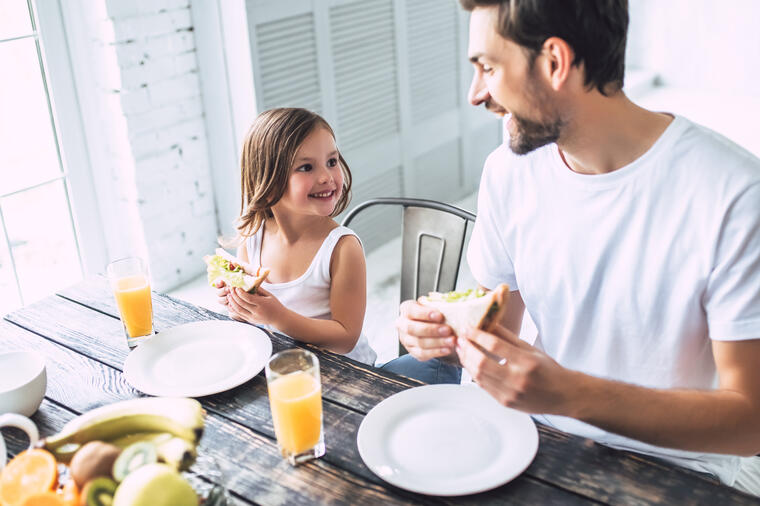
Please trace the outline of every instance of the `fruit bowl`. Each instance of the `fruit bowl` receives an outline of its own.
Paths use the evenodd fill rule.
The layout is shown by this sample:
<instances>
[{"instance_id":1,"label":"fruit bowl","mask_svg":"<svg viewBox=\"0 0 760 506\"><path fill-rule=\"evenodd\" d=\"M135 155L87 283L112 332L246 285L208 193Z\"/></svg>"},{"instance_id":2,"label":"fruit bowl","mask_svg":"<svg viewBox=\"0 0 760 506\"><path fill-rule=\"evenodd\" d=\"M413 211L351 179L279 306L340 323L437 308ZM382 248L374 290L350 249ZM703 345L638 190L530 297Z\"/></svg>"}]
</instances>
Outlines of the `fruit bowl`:
<instances>
[{"instance_id":1,"label":"fruit bowl","mask_svg":"<svg viewBox=\"0 0 760 506\"><path fill-rule=\"evenodd\" d=\"M183 398L140 398L115 403L92 410L68 422L59 433L40 440L34 447L20 453L10 461L0 474L0 504L19 506L45 505L66 506L112 504L116 506L226 506L230 501L223 474L215 460L202 453L198 455L198 445L203 433L205 412L196 400Z\"/></svg>"}]
</instances>

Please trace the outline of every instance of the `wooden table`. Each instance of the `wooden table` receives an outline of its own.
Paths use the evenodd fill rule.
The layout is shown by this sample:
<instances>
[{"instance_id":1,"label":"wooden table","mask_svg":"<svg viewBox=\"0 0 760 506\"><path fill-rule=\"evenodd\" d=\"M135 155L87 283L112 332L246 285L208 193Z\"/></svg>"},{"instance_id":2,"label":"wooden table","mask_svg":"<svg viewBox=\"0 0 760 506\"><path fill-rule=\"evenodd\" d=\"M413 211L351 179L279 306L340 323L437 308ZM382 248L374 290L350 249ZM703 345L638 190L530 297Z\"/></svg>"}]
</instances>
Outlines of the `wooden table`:
<instances>
[{"instance_id":1,"label":"wooden table","mask_svg":"<svg viewBox=\"0 0 760 506\"><path fill-rule=\"evenodd\" d=\"M357 430L365 414L380 401L397 392L421 384L403 377L384 373L335 354L308 347L317 353L321 362L324 403L324 421L327 450L325 457L294 469L281 458L276 447L263 372L250 381L230 391L200 399L208 414L200 452L213 458L220 467L234 504L567 504L588 503L639 504L758 504L757 500L683 469L635 454L615 450L539 425L540 442L537 456L529 468L515 480L489 492L457 498L430 497L401 490L382 481L363 464L356 445ZM127 383L121 371L128 352L112 294L104 278L93 278L10 314L0 324L0 352L33 348L46 358L48 382L46 397L34 418L43 436L57 432L66 421L81 413L104 404L142 395ZM227 317L163 295L153 294L155 327L159 331L183 323ZM4 431L11 456L25 447L18 431ZM274 352L296 346L291 339L275 334L272 339ZM201 461L192 469L203 477L215 476Z\"/></svg>"}]
</instances>

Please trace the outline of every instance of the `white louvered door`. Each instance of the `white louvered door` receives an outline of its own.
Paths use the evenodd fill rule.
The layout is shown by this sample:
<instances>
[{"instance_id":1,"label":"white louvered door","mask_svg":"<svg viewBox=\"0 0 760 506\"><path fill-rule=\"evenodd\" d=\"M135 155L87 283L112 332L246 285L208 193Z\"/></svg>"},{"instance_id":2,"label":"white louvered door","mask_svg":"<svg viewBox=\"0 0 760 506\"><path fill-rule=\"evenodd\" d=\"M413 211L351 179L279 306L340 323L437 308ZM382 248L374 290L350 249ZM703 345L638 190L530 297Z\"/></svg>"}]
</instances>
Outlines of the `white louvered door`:
<instances>
[{"instance_id":1,"label":"white louvered door","mask_svg":"<svg viewBox=\"0 0 760 506\"><path fill-rule=\"evenodd\" d=\"M254 71L259 91L258 102L260 111L275 107L290 106L294 104L321 113L322 109L322 102L318 68L318 60L315 36L314 17L311 11L257 25L255 38L258 60L258 72Z\"/></svg>"},{"instance_id":2,"label":"white louvered door","mask_svg":"<svg viewBox=\"0 0 760 506\"><path fill-rule=\"evenodd\" d=\"M472 72L466 58L467 14L452 0L247 0L246 7L258 111L280 106L306 107L323 115L335 129L338 145L351 167L354 178L353 205L373 197L388 196L419 197L451 202L475 191L486 155L501 142L500 122L466 104L466 92ZM355 223L368 251L398 234L399 211L375 208Z\"/></svg>"}]
</instances>

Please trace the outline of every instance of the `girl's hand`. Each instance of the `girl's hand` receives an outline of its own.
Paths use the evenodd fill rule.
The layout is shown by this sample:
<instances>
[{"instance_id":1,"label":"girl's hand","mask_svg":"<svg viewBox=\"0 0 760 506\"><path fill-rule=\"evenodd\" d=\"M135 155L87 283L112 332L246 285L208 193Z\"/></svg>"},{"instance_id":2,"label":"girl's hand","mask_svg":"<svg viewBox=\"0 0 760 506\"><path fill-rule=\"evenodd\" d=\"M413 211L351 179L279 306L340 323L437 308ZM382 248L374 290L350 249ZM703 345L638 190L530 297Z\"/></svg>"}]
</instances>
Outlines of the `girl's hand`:
<instances>
[{"instance_id":1,"label":"girl's hand","mask_svg":"<svg viewBox=\"0 0 760 506\"><path fill-rule=\"evenodd\" d=\"M230 289L226 285L224 281L220 279L216 283L216 290L217 301L220 305L227 306L228 304L228 294L230 293Z\"/></svg>"},{"instance_id":2,"label":"girl's hand","mask_svg":"<svg viewBox=\"0 0 760 506\"><path fill-rule=\"evenodd\" d=\"M252 323L272 325L278 327L281 316L285 313L286 309L276 297L261 287L260 286L254 294L250 294L239 288L234 288L229 291L228 304L231 317Z\"/></svg>"}]
</instances>

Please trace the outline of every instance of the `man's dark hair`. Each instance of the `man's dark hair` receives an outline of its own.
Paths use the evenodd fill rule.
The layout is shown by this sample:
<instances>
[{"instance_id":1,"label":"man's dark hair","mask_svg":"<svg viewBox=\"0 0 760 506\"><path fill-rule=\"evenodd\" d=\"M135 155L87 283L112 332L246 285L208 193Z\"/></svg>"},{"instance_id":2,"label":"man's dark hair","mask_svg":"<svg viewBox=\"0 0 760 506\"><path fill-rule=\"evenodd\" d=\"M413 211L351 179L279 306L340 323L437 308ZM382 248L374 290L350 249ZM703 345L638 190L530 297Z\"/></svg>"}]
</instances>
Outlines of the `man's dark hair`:
<instances>
[{"instance_id":1,"label":"man's dark hair","mask_svg":"<svg viewBox=\"0 0 760 506\"><path fill-rule=\"evenodd\" d=\"M625 54L628 21L628 0L460 0L462 7L468 11L481 7L498 6L497 29L501 36L513 41L526 49L533 63L540 52L543 44L549 38L555 36L561 38L571 46L575 54L573 65L583 64L585 69L585 86L595 87L604 95L622 89L624 80Z\"/></svg>"}]
</instances>

